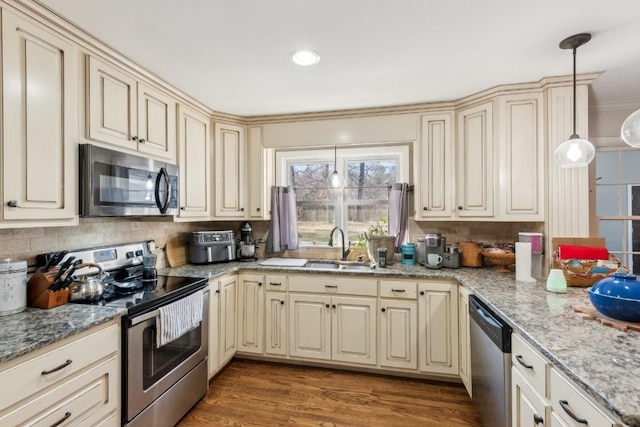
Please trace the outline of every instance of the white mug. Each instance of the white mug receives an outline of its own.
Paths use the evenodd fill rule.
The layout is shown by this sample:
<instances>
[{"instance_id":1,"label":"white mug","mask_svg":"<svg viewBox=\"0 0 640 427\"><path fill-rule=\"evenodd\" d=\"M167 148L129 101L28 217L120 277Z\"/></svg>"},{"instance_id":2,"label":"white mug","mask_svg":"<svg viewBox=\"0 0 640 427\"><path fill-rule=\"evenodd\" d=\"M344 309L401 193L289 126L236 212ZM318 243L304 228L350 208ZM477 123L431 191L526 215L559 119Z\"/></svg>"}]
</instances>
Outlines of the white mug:
<instances>
[{"instance_id":1,"label":"white mug","mask_svg":"<svg viewBox=\"0 0 640 427\"><path fill-rule=\"evenodd\" d=\"M436 266L442 263L443 259L439 254L431 253L427 255L427 262L429 265Z\"/></svg>"}]
</instances>

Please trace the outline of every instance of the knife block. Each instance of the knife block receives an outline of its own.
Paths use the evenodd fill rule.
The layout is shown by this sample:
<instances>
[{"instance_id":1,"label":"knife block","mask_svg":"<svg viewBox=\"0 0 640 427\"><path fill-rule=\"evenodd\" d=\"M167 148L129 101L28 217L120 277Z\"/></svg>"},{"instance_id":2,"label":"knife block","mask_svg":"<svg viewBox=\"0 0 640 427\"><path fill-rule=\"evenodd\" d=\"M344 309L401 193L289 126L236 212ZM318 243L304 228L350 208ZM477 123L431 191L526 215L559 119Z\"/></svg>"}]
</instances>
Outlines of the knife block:
<instances>
[{"instance_id":1,"label":"knife block","mask_svg":"<svg viewBox=\"0 0 640 427\"><path fill-rule=\"evenodd\" d=\"M48 309L66 304L69 299L69 289L67 288L53 292L48 289L52 284L56 274L57 274L57 270L51 270L44 274L41 269L38 269L31 277L27 283L27 306Z\"/></svg>"}]
</instances>

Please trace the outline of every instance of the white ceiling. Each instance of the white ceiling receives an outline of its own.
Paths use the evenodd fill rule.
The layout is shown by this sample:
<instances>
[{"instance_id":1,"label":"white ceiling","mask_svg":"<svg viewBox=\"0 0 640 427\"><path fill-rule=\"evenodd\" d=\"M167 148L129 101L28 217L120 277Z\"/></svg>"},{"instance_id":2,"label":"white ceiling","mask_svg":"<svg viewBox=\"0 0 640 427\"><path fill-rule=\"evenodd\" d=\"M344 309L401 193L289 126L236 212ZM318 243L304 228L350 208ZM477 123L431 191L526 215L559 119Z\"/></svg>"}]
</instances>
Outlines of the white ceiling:
<instances>
[{"instance_id":1,"label":"white ceiling","mask_svg":"<svg viewBox=\"0 0 640 427\"><path fill-rule=\"evenodd\" d=\"M640 1L632 0L301 0L39 0L44 4L184 92L217 111L247 116L371 107L454 100L500 84L537 81L546 76L572 74L571 51L560 50L558 43L567 36L582 32L592 32L593 40L578 49L577 73L605 71L593 84L591 104L640 104ZM299 67L289 61L290 52L301 48L313 49L322 56L321 63L311 67Z\"/></svg>"}]
</instances>

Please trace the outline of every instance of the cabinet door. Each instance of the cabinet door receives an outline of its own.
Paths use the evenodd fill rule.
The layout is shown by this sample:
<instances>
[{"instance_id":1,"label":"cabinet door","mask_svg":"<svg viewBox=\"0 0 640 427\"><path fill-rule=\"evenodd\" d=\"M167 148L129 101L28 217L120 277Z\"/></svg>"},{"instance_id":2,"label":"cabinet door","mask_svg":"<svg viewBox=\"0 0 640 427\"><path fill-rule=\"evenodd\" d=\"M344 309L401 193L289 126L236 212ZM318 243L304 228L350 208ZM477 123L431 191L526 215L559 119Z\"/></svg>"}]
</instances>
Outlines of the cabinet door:
<instances>
[{"instance_id":1,"label":"cabinet door","mask_svg":"<svg viewBox=\"0 0 640 427\"><path fill-rule=\"evenodd\" d=\"M210 139L210 122L206 117L180 104L178 108L178 161L180 168L180 218L196 218L209 219L211 215L211 199L212 193L211 166L212 159Z\"/></svg>"},{"instance_id":2,"label":"cabinet door","mask_svg":"<svg viewBox=\"0 0 640 427\"><path fill-rule=\"evenodd\" d=\"M417 301L392 300L384 299L381 302L381 308L379 312L380 336L380 365L390 367L413 369L417 369Z\"/></svg>"},{"instance_id":3,"label":"cabinet door","mask_svg":"<svg viewBox=\"0 0 640 427\"><path fill-rule=\"evenodd\" d=\"M218 123L215 126L215 197L215 217L245 218L246 160L246 147L244 127Z\"/></svg>"},{"instance_id":4,"label":"cabinet door","mask_svg":"<svg viewBox=\"0 0 640 427\"><path fill-rule=\"evenodd\" d=\"M332 360L365 364L376 364L377 335L376 326L376 299L370 298L332 297Z\"/></svg>"},{"instance_id":5,"label":"cabinet door","mask_svg":"<svg viewBox=\"0 0 640 427\"><path fill-rule=\"evenodd\" d=\"M138 150L143 153L151 154L166 159L171 163L175 163L176 155L176 101L168 95L160 91L139 82L137 89L138 135Z\"/></svg>"},{"instance_id":6,"label":"cabinet door","mask_svg":"<svg viewBox=\"0 0 640 427\"><path fill-rule=\"evenodd\" d=\"M547 420L547 416L550 412L551 406L539 395L533 389L519 373L516 369L512 368L512 427L529 427L533 426L540 427L548 426L550 424Z\"/></svg>"},{"instance_id":7,"label":"cabinet door","mask_svg":"<svg viewBox=\"0 0 640 427\"><path fill-rule=\"evenodd\" d=\"M231 276L221 279L219 282L220 289L219 314L219 328L220 332L219 337L219 364L223 365L232 358L236 351L237 347L237 276Z\"/></svg>"},{"instance_id":8,"label":"cabinet door","mask_svg":"<svg viewBox=\"0 0 640 427\"><path fill-rule=\"evenodd\" d=\"M494 172L493 108L492 101L480 105L460 110L457 116L458 125L457 146L457 216L462 217L490 217L494 215L494 189L495 185Z\"/></svg>"},{"instance_id":9,"label":"cabinet door","mask_svg":"<svg viewBox=\"0 0 640 427\"><path fill-rule=\"evenodd\" d=\"M265 353L271 355L277 355L286 356L287 352L287 333L288 329L287 314L287 294L283 292L266 292L265 313Z\"/></svg>"},{"instance_id":10,"label":"cabinet door","mask_svg":"<svg viewBox=\"0 0 640 427\"><path fill-rule=\"evenodd\" d=\"M219 282L216 278L209 280L210 293L209 306L209 336L208 375L209 379L218 371L219 365L219 315L220 311L219 307L220 299L220 291Z\"/></svg>"},{"instance_id":11,"label":"cabinet door","mask_svg":"<svg viewBox=\"0 0 640 427\"><path fill-rule=\"evenodd\" d=\"M497 196L499 209L498 215L501 219L517 221L544 221L544 171L543 164L544 146L542 101L542 94L526 94L501 96L498 101L498 123L500 123L498 138L500 185L501 190Z\"/></svg>"},{"instance_id":12,"label":"cabinet door","mask_svg":"<svg viewBox=\"0 0 640 427\"><path fill-rule=\"evenodd\" d=\"M264 320L264 290L263 283L265 278L261 275L255 275L243 274L239 276L239 324L238 351L262 354L263 350Z\"/></svg>"},{"instance_id":13,"label":"cabinet door","mask_svg":"<svg viewBox=\"0 0 640 427\"><path fill-rule=\"evenodd\" d=\"M250 127L248 133L248 153L250 164L249 173L249 217L253 219L263 219L267 220L271 218L270 212L271 200L271 188L274 179L273 170L273 149L266 149L262 147L261 127Z\"/></svg>"},{"instance_id":14,"label":"cabinet door","mask_svg":"<svg viewBox=\"0 0 640 427\"><path fill-rule=\"evenodd\" d=\"M461 379L470 397L472 397L471 368L470 349L470 330L468 306L468 299L469 293L467 289L462 286L458 286L459 295L458 300L458 308L459 320L458 327L459 349L459 369Z\"/></svg>"},{"instance_id":15,"label":"cabinet door","mask_svg":"<svg viewBox=\"0 0 640 427\"><path fill-rule=\"evenodd\" d=\"M78 115L78 71L75 48L71 43L25 18L19 17L3 9L2 14L2 77L3 125L2 158L3 220L68 220L69 226L76 217L77 174L71 172L77 169ZM16 206L9 208L8 202Z\"/></svg>"},{"instance_id":16,"label":"cabinet door","mask_svg":"<svg viewBox=\"0 0 640 427\"><path fill-rule=\"evenodd\" d=\"M89 57L88 84L88 138L109 143L133 150L137 150L138 145L137 140L138 119L136 106L137 94L137 84L134 78L122 70L99 60L93 57Z\"/></svg>"},{"instance_id":17,"label":"cabinet door","mask_svg":"<svg viewBox=\"0 0 640 427\"><path fill-rule=\"evenodd\" d=\"M331 360L331 296L325 296L290 294L289 301L290 337L289 341L290 349L289 354L294 357L298 357Z\"/></svg>"},{"instance_id":18,"label":"cabinet door","mask_svg":"<svg viewBox=\"0 0 640 427\"><path fill-rule=\"evenodd\" d=\"M454 171L452 143L452 133L453 117L449 112L442 114L436 114L422 115L421 120L419 152L417 170L419 174L417 181L419 187L416 219L439 217L451 217L454 213L452 202Z\"/></svg>"},{"instance_id":19,"label":"cabinet door","mask_svg":"<svg viewBox=\"0 0 640 427\"><path fill-rule=\"evenodd\" d=\"M458 358L458 319L457 284L445 282L433 282L418 283L419 293L418 324L419 370L426 372L459 375Z\"/></svg>"}]
</instances>

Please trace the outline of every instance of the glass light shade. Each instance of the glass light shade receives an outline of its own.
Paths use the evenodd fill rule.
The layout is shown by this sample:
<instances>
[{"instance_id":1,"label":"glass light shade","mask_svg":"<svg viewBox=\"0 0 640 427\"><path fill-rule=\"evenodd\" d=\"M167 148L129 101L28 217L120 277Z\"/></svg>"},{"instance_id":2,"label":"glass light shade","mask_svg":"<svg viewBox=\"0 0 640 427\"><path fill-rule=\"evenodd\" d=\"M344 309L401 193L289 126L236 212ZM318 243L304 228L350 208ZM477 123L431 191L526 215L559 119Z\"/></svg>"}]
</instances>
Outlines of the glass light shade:
<instances>
[{"instance_id":1,"label":"glass light shade","mask_svg":"<svg viewBox=\"0 0 640 427\"><path fill-rule=\"evenodd\" d=\"M343 178L339 175L337 171L334 171L329 177L327 182L330 189L339 189L343 188L345 183Z\"/></svg>"},{"instance_id":2,"label":"glass light shade","mask_svg":"<svg viewBox=\"0 0 640 427\"><path fill-rule=\"evenodd\" d=\"M583 167L588 165L595 158L595 147L587 140L572 136L571 138L558 146L555 152L555 157L560 167L566 168Z\"/></svg>"},{"instance_id":3,"label":"glass light shade","mask_svg":"<svg viewBox=\"0 0 640 427\"><path fill-rule=\"evenodd\" d=\"M624 142L633 147L640 147L640 109L630 115L623 123L621 129L621 137L624 141Z\"/></svg>"}]
</instances>

